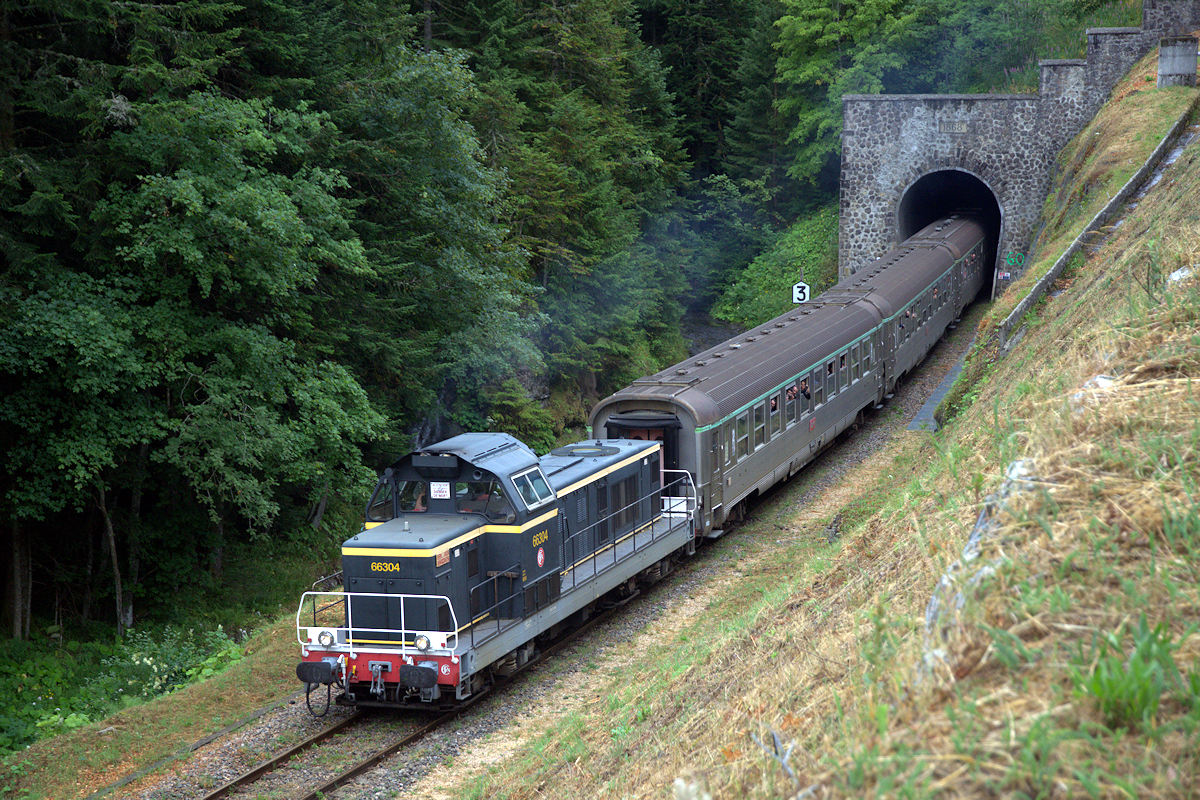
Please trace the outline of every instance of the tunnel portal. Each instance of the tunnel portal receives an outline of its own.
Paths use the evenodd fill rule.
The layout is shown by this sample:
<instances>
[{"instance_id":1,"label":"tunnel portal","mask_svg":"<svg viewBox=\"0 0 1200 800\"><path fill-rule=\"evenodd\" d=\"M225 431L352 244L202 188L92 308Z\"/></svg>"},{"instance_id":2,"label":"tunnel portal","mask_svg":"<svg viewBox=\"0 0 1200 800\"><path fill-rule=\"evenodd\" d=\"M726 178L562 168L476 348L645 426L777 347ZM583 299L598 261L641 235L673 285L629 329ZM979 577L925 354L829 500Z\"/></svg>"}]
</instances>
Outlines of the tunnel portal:
<instances>
[{"instance_id":1,"label":"tunnel portal","mask_svg":"<svg viewBox=\"0 0 1200 800\"><path fill-rule=\"evenodd\" d=\"M990 234L996 238L990 252L999 256L991 293L997 296L1022 273L1037 235L1040 214L1059 151L1086 125L1127 70L1164 37L1193 31L1200 23L1200 0L1143 0L1143 26L1087 30L1087 58L1040 60L1038 92L1025 94L990 94L844 95L839 210L839 276L848 276L956 204L979 207Z\"/></svg>"},{"instance_id":2,"label":"tunnel portal","mask_svg":"<svg viewBox=\"0 0 1200 800\"><path fill-rule=\"evenodd\" d=\"M979 177L962 169L951 168L930 172L917 179L903 193L896 212L897 241L905 240L935 220L955 212L967 214L979 220L986 228L988 237L985 250L988 261L987 268L992 271L999 262L996 249L1001 237L1003 222L1003 212L995 192ZM989 281L987 285L990 292L994 281Z\"/></svg>"}]
</instances>

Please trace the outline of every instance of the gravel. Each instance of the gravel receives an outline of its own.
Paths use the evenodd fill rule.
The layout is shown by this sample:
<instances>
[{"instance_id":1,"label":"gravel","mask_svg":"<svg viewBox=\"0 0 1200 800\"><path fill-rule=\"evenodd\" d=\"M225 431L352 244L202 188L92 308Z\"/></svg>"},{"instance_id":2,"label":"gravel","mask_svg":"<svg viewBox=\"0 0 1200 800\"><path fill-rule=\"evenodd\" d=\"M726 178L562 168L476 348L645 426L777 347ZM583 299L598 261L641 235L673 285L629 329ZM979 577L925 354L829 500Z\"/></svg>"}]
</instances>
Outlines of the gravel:
<instances>
[{"instance_id":1,"label":"gravel","mask_svg":"<svg viewBox=\"0 0 1200 800\"><path fill-rule=\"evenodd\" d=\"M595 671L595 664L629 652L628 643L653 622L684 603L726 572L717 559L701 559L673 573L552 659L531 668L510 685L484 700L455 720L335 793L338 800L379 800L404 794L436 767L487 737L541 709L553 708L564 687ZM313 719L301 698L261 716L242 729L222 737L200 749L169 774L156 779L154 787L124 796L145 800L172 800L190 798L227 782L265 758L352 712L335 706L324 719ZM809 481L788 505L798 509L841 480L846 470L881 450L911 420L950 368L965 354L982 307L975 308L958 330L950 331L881 411L868 414L863 426L847 435L806 471ZM327 757L304 755L255 788L256 796L288 796L300 785L312 785L332 774ZM425 720L420 714L375 715L352 733L354 757L364 757L379 747L370 743L393 739ZM836 518L827 535L832 539L838 535ZM319 762L308 767L306 759Z\"/></svg>"}]
</instances>

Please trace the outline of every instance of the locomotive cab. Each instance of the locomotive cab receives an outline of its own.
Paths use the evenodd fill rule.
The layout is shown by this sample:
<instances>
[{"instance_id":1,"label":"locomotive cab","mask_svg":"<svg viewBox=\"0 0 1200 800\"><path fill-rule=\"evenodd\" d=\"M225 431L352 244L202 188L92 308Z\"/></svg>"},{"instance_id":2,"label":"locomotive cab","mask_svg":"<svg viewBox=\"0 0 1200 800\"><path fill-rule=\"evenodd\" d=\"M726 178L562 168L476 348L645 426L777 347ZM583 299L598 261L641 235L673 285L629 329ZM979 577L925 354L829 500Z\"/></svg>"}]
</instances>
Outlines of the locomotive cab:
<instances>
[{"instance_id":1,"label":"locomotive cab","mask_svg":"<svg viewBox=\"0 0 1200 800\"><path fill-rule=\"evenodd\" d=\"M555 495L530 449L504 434L465 434L400 459L383 473L368 505L364 529L342 545L345 587L348 592L409 596L400 601L384 597L353 597L351 611L354 640L372 643L393 643L405 638L399 631L432 631L453 634L488 616L520 617L520 598L511 598L514 582L533 582L559 566L543 552L540 563L522 546L527 538L517 535L540 516L553 516ZM370 634L368 629L396 631L382 638Z\"/></svg>"}]
</instances>

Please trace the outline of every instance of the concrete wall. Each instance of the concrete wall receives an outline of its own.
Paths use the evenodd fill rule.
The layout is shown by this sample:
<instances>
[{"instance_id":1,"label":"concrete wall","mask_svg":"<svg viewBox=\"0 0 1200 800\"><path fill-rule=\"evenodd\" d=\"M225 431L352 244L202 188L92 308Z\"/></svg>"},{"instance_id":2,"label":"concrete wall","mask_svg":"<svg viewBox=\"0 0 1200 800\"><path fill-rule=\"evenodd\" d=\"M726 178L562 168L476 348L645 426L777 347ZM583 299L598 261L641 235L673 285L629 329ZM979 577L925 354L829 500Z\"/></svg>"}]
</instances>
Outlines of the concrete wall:
<instances>
[{"instance_id":1,"label":"concrete wall","mask_svg":"<svg viewBox=\"0 0 1200 800\"><path fill-rule=\"evenodd\" d=\"M897 211L905 194L920 178L942 170L962 170L974 176L988 189L1001 214L997 250L1002 264L1007 253L1028 254L1058 152L1093 116L1128 69L1164 36L1200 28L1200 0L1144 0L1143 28L1090 29L1087 33L1087 59L1042 61L1038 95L849 95L843 98L844 121L840 199L839 265L844 277L875 258L899 238ZM1016 278L1023 267L1000 267ZM1005 281L994 288L1003 292Z\"/></svg>"}]
</instances>

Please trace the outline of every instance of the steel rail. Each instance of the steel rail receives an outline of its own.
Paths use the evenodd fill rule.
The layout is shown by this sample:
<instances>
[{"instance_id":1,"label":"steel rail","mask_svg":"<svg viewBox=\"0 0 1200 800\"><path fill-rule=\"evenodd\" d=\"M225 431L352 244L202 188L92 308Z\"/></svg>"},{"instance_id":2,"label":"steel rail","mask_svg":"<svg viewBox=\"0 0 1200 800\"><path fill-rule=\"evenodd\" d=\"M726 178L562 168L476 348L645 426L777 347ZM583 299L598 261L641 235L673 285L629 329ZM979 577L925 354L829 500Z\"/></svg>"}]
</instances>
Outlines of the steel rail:
<instances>
[{"instance_id":1,"label":"steel rail","mask_svg":"<svg viewBox=\"0 0 1200 800\"><path fill-rule=\"evenodd\" d=\"M297 796L294 800L317 800L328 797L329 793L367 772L403 748L415 742L468 709L493 692L504 688L529 669L573 643L584 634L603 622L613 617L618 608L640 595L639 590L592 615L585 623L565 634L538 654L510 676L502 678L486 690L476 695L413 733L365 758L304 794Z\"/></svg>"},{"instance_id":2,"label":"steel rail","mask_svg":"<svg viewBox=\"0 0 1200 800\"><path fill-rule=\"evenodd\" d=\"M201 800L217 800L226 796L235 789L253 782L266 773L271 771L300 753L316 745L349 727L361 719L361 713L356 712L325 728L283 752L265 761L209 793L202 796Z\"/></svg>"}]
</instances>

